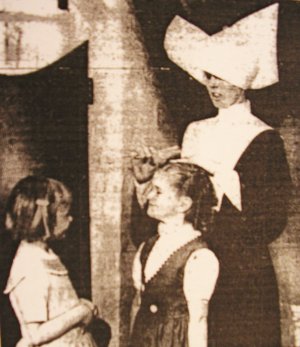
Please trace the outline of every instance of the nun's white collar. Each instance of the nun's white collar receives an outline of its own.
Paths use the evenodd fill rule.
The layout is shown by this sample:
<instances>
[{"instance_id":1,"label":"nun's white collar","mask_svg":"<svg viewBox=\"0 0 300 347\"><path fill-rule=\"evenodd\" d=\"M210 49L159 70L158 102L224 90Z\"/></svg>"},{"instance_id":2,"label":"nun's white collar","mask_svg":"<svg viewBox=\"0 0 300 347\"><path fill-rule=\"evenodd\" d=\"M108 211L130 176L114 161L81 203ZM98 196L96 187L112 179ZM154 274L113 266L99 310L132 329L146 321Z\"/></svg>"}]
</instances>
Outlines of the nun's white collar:
<instances>
[{"instance_id":1,"label":"nun's white collar","mask_svg":"<svg viewBox=\"0 0 300 347\"><path fill-rule=\"evenodd\" d=\"M250 113L251 115L251 106L249 100L245 100L245 101L240 103L231 105L227 108L220 108L217 115L216 119L221 122L239 123L244 121L243 116L249 116Z\"/></svg>"},{"instance_id":2,"label":"nun's white collar","mask_svg":"<svg viewBox=\"0 0 300 347\"><path fill-rule=\"evenodd\" d=\"M238 173L235 169L237 163L243 153L253 140L257 136L262 132L272 128L251 114L250 102L246 100L245 102L233 105L225 109L220 109L216 117L196 122L189 125L184 137L182 147L182 157L183 159L201 166L212 174L211 181L212 179L218 200L217 211L221 206L223 196L226 195L234 206L241 211L242 207L240 181Z\"/></svg>"}]
</instances>

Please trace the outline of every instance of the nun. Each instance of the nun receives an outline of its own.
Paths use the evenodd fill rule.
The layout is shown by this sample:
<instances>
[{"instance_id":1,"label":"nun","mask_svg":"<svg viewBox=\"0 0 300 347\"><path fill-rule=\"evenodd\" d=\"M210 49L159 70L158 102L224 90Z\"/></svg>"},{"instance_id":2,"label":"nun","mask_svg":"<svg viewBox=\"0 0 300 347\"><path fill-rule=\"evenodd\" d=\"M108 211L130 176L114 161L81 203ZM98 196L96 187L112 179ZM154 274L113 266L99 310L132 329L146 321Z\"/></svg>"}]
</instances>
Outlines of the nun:
<instances>
[{"instance_id":1,"label":"nun","mask_svg":"<svg viewBox=\"0 0 300 347\"><path fill-rule=\"evenodd\" d=\"M208 244L218 257L220 264L220 275L209 308L209 347L277 347L281 345L279 295L275 272L269 252L268 245L282 233L287 223L287 210L291 181L283 141L278 132L251 112L251 105L246 95L247 89L259 89L267 87L278 82L277 56L277 32L278 4L276 3L251 14L232 25L211 36L179 16L174 17L167 30L164 45L169 58L195 79L205 86L213 104L219 110L215 117L193 122L186 129L182 144L181 157L204 168L210 172L218 199L214 229L207 237Z\"/></svg>"}]
</instances>

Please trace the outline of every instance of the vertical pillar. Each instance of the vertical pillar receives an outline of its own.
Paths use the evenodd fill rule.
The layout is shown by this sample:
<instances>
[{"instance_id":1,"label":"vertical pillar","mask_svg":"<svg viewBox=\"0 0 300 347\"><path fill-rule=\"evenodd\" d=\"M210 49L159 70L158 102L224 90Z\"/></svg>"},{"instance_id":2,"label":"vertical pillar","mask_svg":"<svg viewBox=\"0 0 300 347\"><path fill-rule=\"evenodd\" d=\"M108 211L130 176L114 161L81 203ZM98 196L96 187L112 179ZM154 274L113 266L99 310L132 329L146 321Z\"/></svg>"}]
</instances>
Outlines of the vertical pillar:
<instances>
[{"instance_id":1,"label":"vertical pillar","mask_svg":"<svg viewBox=\"0 0 300 347\"><path fill-rule=\"evenodd\" d=\"M112 337L111 346L122 346L121 339L125 345L126 337L122 339L123 323L121 319L122 306L129 304L123 296L121 290L122 278L126 277L126 282L130 286L130 272L132 255L135 251L128 238L124 238L123 234L127 232L130 224L130 208L133 187L130 170L130 155L137 143L143 141L148 144L165 145L167 141L159 128L159 117L164 117L162 103L154 89L151 73L147 65L145 52L138 37L139 33L129 2L118 0L106 0L100 2L94 0L86 12L90 17L92 32L90 40L89 66L90 76L94 82L94 102L89 111L89 141L91 244L92 293L94 302L99 305L103 318L110 324L112 331Z\"/></svg>"}]
</instances>

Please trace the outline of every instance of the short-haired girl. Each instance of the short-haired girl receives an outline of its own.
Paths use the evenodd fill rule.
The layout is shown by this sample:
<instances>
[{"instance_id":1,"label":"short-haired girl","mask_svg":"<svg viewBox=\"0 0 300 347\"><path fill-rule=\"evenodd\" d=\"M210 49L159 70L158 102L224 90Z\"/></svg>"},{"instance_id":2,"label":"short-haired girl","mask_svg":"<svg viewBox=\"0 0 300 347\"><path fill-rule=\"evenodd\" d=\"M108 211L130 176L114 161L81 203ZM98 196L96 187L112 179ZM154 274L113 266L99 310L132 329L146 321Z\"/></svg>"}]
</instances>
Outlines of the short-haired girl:
<instances>
[{"instance_id":1,"label":"short-haired girl","mask_svg":"<svg viewBox=\"0 0 300 347\"><path fill-rule=\"evenodd\" d=\"M84 329L98 312L96 306L86 299L79 299L70 281L67 270L58 257L51 249L48 241L63 238L72 220L69 214L71 203L71 194L64 184L54 179L35 176L28 176L18 182L12 191L7 204L6 226L11 232L14 238L21 241L13 262L5 292L9 297L21 328L22 337L17 346L80 347L92 347L96 346L92 336Z\"/></svg>"},{"instance_id":2,"label":"short-haired girl","mask_svg":"<svg viewBox=\"0 0 300 347\"><path fill-rule=\"evenodd\" d=\"M141 303L134 324L130 343L130 347L202 347L207 345L207 324L208 302L213 292L218 275L219 263L213 252L209 250L201 238L201 234L208 232L212 221L213 209L216 203L216 198L207 172L196 165L178 162L173 162L156 171L152 179L152 186L148 196L147 214L159 221L158 234L141 244L135 257L133 267L133 277L134 285L141 297Z\"/></svg>"}]
</instances>

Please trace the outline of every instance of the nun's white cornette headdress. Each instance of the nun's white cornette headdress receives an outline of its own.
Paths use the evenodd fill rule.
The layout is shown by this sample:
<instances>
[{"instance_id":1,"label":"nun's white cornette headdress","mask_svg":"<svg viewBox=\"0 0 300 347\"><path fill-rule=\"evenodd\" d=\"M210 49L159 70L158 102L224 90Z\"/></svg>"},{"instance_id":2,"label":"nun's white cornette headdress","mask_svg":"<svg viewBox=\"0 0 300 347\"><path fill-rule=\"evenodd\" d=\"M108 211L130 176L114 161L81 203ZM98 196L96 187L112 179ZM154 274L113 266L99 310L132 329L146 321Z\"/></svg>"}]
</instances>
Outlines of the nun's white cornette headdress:
<instances>
[{"instance_id":1,"label":"nun's white cornette headdress","mask_svg":"<svg viewBox=\"0 0 300 347\"><path fill-rule=\"evenodd\" d=\"M211 36L207 34L202 30L177 15L170 24L166 33L164 45L169 58L198 81L205 84L205 80L204 71L216 76L226 81L243 89L258 89L266 87L278 82L277 53L277 38L278 2L247 16L234 24Z\"/></svg>"}]
</instances>

